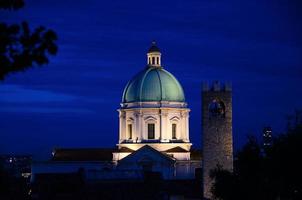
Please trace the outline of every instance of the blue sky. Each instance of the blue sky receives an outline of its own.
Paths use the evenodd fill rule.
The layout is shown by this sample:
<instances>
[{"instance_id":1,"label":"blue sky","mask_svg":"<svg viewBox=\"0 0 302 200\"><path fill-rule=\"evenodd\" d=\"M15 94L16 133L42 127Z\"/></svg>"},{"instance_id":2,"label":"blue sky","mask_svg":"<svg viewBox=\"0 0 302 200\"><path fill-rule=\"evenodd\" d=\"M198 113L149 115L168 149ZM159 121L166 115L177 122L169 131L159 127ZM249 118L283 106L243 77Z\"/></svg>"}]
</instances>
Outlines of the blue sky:
<instances>
[{"instance_id":1,"label":"blue sky","mask_svg":"<svg viewBox=\"0 0 302 200\"><path fill-rule=\"evenodd\" d=\"M286 123L284 115L293 113L295 108L302 108L302 48L301 3L297 1L241 1L237 0L219 1L205 0L151 1L115 1L83 0L72 1L46 0L40 1L28 0L24 9L14 12L0 11L0 20L11 23L27 20L32 27L43 25L56 31L58 35L59 52L56 57L51 57L49 64L41 68L34 68L23 73L12 74L0 83L0 153L31 153L38 157L50 155L52 147L113 147L118 141L118 109L123 90L128 80L146 66L146 52L152 40L156 40L163 54L162 61L164 68L176 76L183 86L191 112L190 121L190 136L194 146L200 147L201 133L201 82L206 81L233 81L233 103L234 139L236 149L246 141L246 135L252 133L259 136L263 126L271 125L275 132L283 131Z\"/></svg>"}]
</instances>

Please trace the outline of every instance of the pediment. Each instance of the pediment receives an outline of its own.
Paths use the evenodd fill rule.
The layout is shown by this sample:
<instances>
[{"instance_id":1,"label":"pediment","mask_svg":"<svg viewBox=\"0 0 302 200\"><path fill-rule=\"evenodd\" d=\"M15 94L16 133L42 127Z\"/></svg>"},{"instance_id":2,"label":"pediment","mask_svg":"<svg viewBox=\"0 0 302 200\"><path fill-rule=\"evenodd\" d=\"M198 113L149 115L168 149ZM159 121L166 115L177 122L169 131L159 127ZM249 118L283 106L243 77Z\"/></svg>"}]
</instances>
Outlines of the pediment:
<instances>
[{"instance_id":1,"label":"pediment","mask_svg":"<svg viewBox=\"0 0 302 200\"><path fill-rule=\"evenodd\" d=\"M146 145L119 161L119 164L131 162L131 163L150 162L171 162L172 164L176 160L156 150L148 145Z\"/></svg>"},{"instance_id":2,"label":"pediment","mask_svg":"<svg viewBox=\"0 0 302 200\"><path fill-rule=\"evenodd\" d=\"M176 116L173 117L169 120L172 121L176 121L176 122L180 121L180 118Z\"/></svg>"},{"instance_id":3,"label":"pediment","mask_svg":"<svg viewBox=\"0 0 302 200\"><path fill-rule=\"evenodd\" d=\"M152 116L149 116L143 119L146 121L157 121L157 119L156 118Z\"/></svg>"}]
</instances>

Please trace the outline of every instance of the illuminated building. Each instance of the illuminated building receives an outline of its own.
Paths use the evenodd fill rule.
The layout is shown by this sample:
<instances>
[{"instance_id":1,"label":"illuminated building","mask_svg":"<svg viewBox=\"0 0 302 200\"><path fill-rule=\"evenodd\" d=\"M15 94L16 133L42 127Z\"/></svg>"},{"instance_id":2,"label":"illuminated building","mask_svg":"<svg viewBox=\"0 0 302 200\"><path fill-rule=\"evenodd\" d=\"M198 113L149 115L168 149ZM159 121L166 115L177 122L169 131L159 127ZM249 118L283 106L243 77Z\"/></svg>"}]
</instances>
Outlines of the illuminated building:
<instances>
[{"instance_id":1,"label":"illuminated building","mask_svg":"<svg viewBox=\"0 0 302 200\"><path fill-rule=\"evenodd\" d=\"M195 196L202 196L201 171L203 163L204 197L210 198L210 189L212 182L209 177L209 172L219 164L231 171L233 167L232 126L232 90L228 85L222 86L216 81L211 88L203 87L202 98L203 154L201 159L201 150L192 150L189 132L189 114L190 110L185 100L185 96L182 86L174 76L161 66L161 51L153 42L147 53L147 64L125 85L119 110L119 130L117 147L113 149L103 148L69 149L59 148L53 149L51 161L37 162L32 165L33 176L31 181L35 182L36 178L42 177L57 176L68 173L84 174L85 181L114 181L118 183L122 180L139 181L146 178L151 173L168 185L173 182L174 186L167 186L173 189L184 190L183 194L192 192L190 188L183 187L184 184L198 184ZM187 181L186 183L178 181Z\"/></svg>"},{"instance_id":2,"label":"illuminated building","mask_svg":"<svg viewBox=\"0 0 302 200\"><path fill-rule=\"evenodd\" d=\"M31 174L31 167L32 157L29 155L0 155L0 167L1 167L11 175L15 177L18 177L29 178Z\"/></svg>"},{"instance_id":3,"label":"illuminated building","mask_svg":"<svg viewBox=\"0 0 302 200\"><path fill-rule=\"evenodd\" d=\"M201 168L201 162L200 151L191 151L191 145L189 137L189 114L190 110L187 106L183 89L181 85L175 77L161 66L161 52L154 42L153 42L147 53L147 63L145 67L129 81L124 90L122 96L122 100L119 110L119 131L117 148L113 149L95 148L97 149L66 149L56 148L52 153L53 157L51 162L34 163L33 168L36 174L43 173L46 169L49 172L57 172L61 173L71 171L75 172L80 168L85 169L87 179L116 179L120 178L131 179L141 179L146 172L150 172L159 173L162 178L166 180L179 179L185 179L194 180L195 176L195 170Z\"/></svg>"}]
</instances>

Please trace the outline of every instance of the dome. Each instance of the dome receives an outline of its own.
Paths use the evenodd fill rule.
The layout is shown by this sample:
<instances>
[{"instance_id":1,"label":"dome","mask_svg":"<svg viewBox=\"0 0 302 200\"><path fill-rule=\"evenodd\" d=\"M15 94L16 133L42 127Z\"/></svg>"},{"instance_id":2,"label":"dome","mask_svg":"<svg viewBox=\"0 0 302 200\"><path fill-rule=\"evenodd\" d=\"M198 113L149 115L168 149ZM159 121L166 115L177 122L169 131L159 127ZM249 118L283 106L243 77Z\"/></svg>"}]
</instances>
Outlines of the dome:
<instances>
[{"instance_id":1,"label":"dome","mask_svg":"<svg viewBox=\"0 0 302 200\"><path fill-rule=\"evenodd\" d=\"M157 101L166 101L181 102L185 102L185 98L184 93L182 87L175 77L172 74L160 67L147 66L147 68L140 72L131 79L126 86L124 90L122 99L122 103L138 102Z\"/></svg>"}]
</instances>

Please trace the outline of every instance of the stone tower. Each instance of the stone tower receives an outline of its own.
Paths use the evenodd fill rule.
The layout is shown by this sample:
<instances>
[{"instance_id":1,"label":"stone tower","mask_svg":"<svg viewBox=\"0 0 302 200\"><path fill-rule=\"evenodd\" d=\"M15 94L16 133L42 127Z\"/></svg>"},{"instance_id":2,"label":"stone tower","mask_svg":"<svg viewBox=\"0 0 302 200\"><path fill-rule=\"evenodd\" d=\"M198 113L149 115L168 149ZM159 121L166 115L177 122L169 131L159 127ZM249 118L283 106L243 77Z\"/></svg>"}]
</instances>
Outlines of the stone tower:
<instances>
[{"instance_id":1,"label":"stone tower","mask_svg":"<svg viewBox=\"0 0 302 200\"><path fill-rule=\"evenodd\" d=\"M214 169L218 165L224 169L231 170L233 169L233 153L232 130L232 91L231 86L226 84L222 85L216 81L209 88L208 84L203 84L202 97L202 115L203 137L203 184L204 198L211 199L211 188L213 182L209 176L210 170Z\"/></svg>"}]
</instances>

